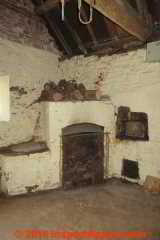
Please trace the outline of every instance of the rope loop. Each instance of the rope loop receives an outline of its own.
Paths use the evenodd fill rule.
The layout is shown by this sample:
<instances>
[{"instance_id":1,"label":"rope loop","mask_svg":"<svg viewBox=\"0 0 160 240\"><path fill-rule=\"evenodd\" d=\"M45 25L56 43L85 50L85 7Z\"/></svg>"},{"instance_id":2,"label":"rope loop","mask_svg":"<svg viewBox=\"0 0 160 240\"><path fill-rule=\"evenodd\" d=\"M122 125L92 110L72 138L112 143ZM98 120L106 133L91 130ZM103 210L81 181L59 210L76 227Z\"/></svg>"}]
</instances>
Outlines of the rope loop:
<instances>
[{"instance_id":1,"label":"rope loop","mask_svg":"<svg viewBox=\"0 0 160 240\"><path fill-rule=\"evenodd\" d=\"M93 19L93 1L91 0L90 9L90 13L89 20L88 21L84 21L81 16L82 1L83 0L78 0L78 6L79 14L78 12L79 20L82 24L86 25L91 23Z\"/></svg>"}]
</instances>

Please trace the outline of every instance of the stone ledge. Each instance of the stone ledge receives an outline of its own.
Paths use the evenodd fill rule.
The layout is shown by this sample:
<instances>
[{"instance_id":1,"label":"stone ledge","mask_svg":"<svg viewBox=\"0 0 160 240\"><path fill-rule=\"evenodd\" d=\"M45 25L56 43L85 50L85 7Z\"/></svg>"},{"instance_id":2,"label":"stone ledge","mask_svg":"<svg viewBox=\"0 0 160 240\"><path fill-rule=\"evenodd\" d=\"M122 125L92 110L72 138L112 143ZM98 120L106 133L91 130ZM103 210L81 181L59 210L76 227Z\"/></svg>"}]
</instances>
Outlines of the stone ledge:
<instances>
[{"instance_id":1,"label":"stone ledge","mask_svg":"<svg viewBox=\"0 0 160 240\"><path fill-rule=\"evenodd\" d=\"M41 153L49 151L49 150L45 142L40 142L28 141L23 143L12 145L5 147L0 148L0 155L10 156L14 156L27 155L37 153Z\"/></svg>"}]
</instances>

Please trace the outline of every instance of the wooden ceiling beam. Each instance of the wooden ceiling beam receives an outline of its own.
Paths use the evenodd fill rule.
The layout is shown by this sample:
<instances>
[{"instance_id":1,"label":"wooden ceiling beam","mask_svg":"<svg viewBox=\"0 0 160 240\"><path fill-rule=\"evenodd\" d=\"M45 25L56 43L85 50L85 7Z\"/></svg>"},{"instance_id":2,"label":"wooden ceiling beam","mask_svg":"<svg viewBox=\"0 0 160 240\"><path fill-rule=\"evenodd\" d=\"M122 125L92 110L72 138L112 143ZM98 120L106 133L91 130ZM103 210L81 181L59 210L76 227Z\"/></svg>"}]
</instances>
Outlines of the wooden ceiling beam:
<instances>
[{"instance_id":1,"label":"wooden ceiling beam","mask_svg":"<svg viewBox=\"0 0 160 240\"><path fill-rule=\"evenodd\" d=\"M60 30L57 26L55 22L56 21L53 21L51 17L50 18L48 14L46 14L45 13L44 18L48 24L50 28L56 35L64 49L68 57L74 56L73 55L73 54L72 50L69 45L66 41L63 35Z\"/></svg>"},{"instance_id":2,"label":"wooden ceiling beam","mask_svg":"<svg viewBox=\"0 0 160 240\"><path fill-rule=\"evenodd\" d=\"M126 31L135 36L140 40L142 41L146 41L150 35L151 31L149 27L135 9L125 0L99 0L95 2L94 7L97 10L105 16L121 27ZM90 5L91 1L92 0L83 0Z\"/></svg>"},{"instance_id":3,"label":"wooden ceiling beam","mask_svg":"<svg viewBox=\"0 0 160 240\"><path fill-rule=\"evenodd\" d=\"M96 36L92 27L91 24L87 24L86 26L91 37L93 41L93 44L96 45L97 45L97 41ZM81 14L85 21L88 21L88 19L85 8L83 7L82 6Z\"/></svg>"},{"instance_id":4,"label":"wooden ceiling beam","mask_svg":"<svg viewBox=\"0 0 160 240\"><path fill-rule=\"evenodd\" d=\"M87 53L87 49L84 47L83 42L79 36L77 32L73 27L74 26L71 26L66 16L65 18L65 24L68 29L70 32L75 42L77 43L78 47L83 54L86 55Z\"/></svg>"},{"instance_id":5,"label":"wooden ceiling beam","mask_svg":"<svg viewBox=\"0 0 160 240\"><path fill-rule=\"evenodd\" d=\"M36 12L39 14L44 14L48 12L57 6L60 2L60 0L48 0L46 1L38 7L37 6Z\"/></svg>"}]
</instances>

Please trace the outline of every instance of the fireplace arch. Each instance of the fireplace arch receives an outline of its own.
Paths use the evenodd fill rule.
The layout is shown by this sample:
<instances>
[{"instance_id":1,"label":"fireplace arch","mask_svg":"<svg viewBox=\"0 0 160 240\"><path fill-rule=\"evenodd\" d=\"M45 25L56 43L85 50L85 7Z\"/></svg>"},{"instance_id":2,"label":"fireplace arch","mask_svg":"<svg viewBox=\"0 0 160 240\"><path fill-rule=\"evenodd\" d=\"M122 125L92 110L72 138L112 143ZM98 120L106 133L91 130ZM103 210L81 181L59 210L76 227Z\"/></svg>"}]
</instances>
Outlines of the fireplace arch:
<instances>
[{"instance_id":1,"label":"fireplace arch","mask_svg":"<svg viewBox=\"0 0 160 240\"><path fill-rule=\"evenodd\" d=\"M62 135L69 135L73 134L86 133L94 133L98 132L96 133L104 132L104 127L96 124L90 123L85 122L87 123L82 123L74 124L67 126L62 129Z\"/></svg>"},{"instance_id":2,"label":"fireplace arch","mask_svg":"<svg viewBox=\"0 0 160 240\"><path fill-rule=\"evenodd\" d=\"M62 160L62 184L64 188L70 188L96 184L102 183L104 180L104 127L96 124L90 123L78 123L80 124L75 124L67 126L62 129L62 151L63 155Z\"/></svg>"}]
</instances>

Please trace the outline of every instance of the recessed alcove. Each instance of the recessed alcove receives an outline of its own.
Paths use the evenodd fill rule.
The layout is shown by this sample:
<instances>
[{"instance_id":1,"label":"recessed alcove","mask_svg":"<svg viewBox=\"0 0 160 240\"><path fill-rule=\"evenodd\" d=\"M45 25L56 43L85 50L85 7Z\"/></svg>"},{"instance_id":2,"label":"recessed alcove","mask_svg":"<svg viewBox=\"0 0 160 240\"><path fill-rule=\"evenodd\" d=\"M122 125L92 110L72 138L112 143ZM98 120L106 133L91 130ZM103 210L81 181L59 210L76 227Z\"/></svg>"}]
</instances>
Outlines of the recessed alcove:
<instances>
[{"instance_id":1,"label":"recessed alcove","mask_svg":"<svg viewBox=\"0 0 160 240\"><path fill-rule=\"evenodd\" d=\"M62 184L64 188L72 188L90 185L103 183L104 179L104 127L99 126L95 124L87 123L79 123L81 124L76 124L66 127L62 129L62 150L63 154L62 173Z\"/></svg>"}]
</instances>

